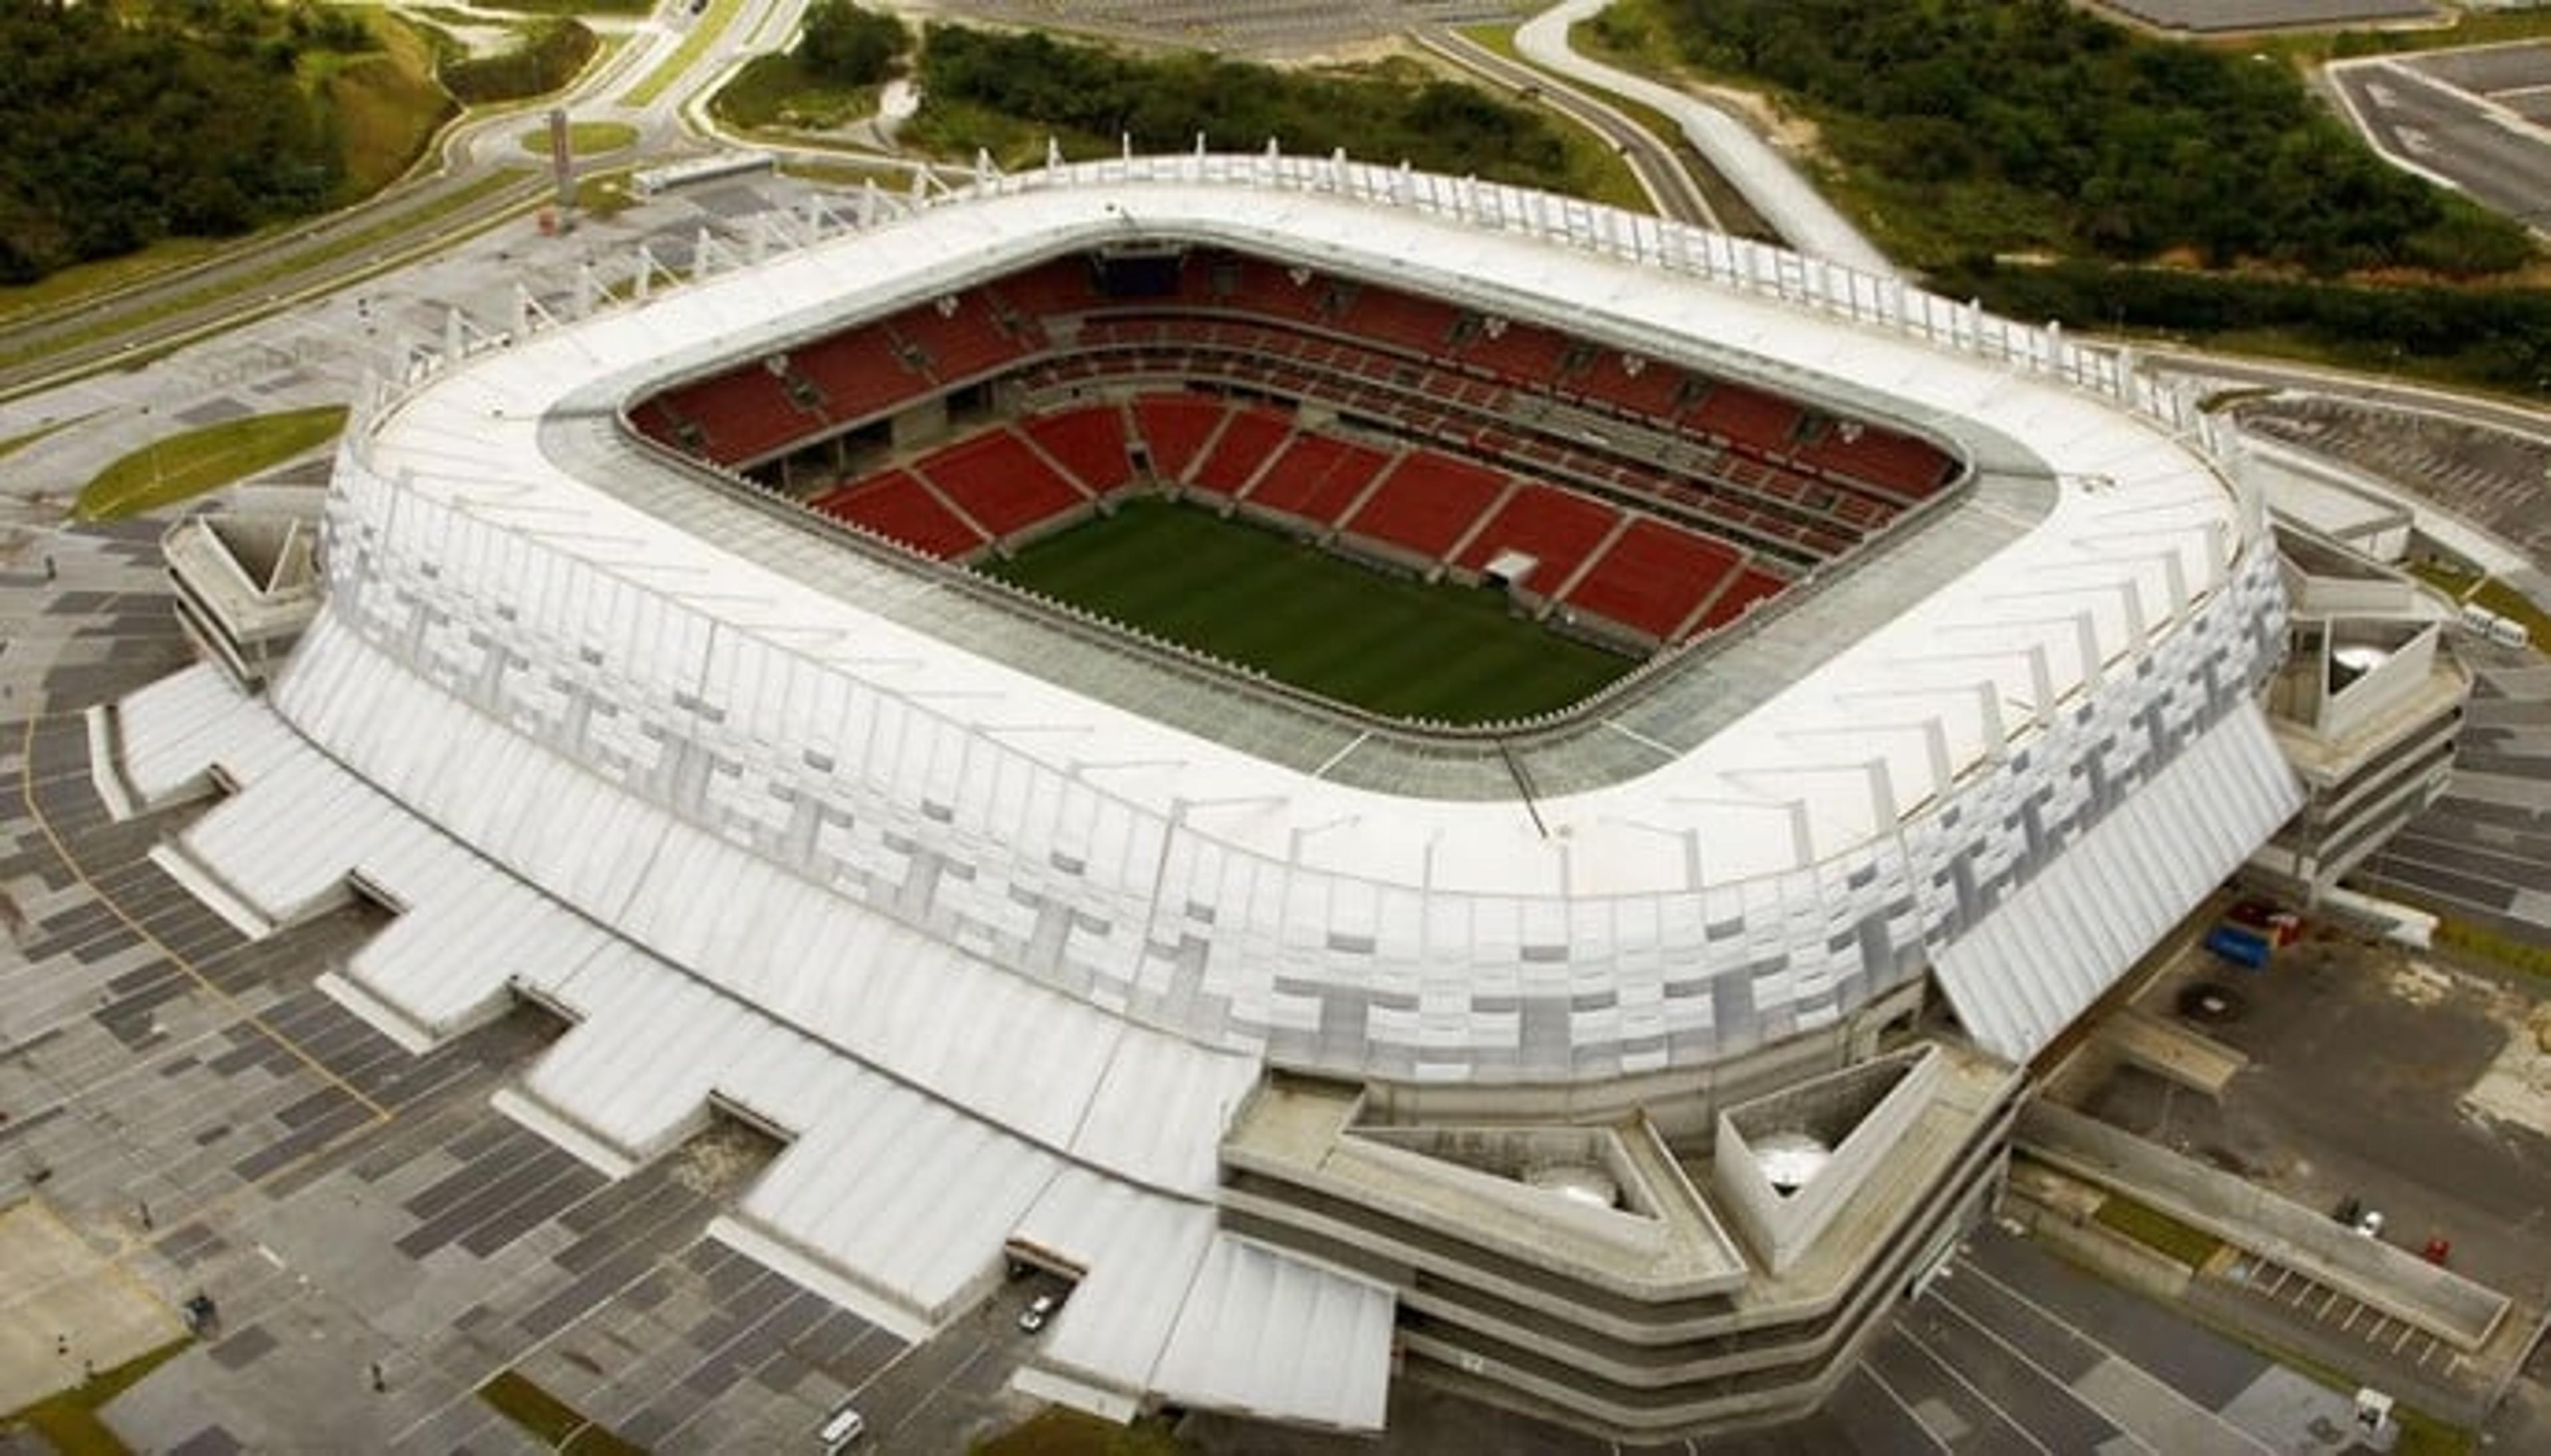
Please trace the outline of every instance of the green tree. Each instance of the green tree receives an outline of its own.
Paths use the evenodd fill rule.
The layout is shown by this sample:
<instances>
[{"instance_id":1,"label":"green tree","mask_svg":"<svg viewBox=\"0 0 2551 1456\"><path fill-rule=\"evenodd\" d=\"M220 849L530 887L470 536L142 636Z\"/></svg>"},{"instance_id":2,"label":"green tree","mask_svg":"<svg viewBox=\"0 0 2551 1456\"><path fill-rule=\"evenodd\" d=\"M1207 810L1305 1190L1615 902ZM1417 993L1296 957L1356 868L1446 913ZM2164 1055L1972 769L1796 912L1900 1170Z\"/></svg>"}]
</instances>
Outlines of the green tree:
<instances>
[{"instance_id":1,"label":"green tree","mask_svg":"<svg viewBox=\"0 0 2551 1456\"><path fill-rule=\"evenodd\" d=\"M2312 102L2289 68L2240 53L2142 38L2058 0L1629 0L1639 14L1619 27L1660 29L1695 64L1769 81L1828 122L1828 142L1892 215L1952 220L1958 252L2082 251L2129 261L2189 249L2217 264L2264 260L2324 273L2406 262L2464 273L2504 269L2529 252L2516 228L2457 211L2439 189L2386 164Z\"/></svg>"},{"instance_id":2,"label":"green tree","mask_svg":"<svg viewBox=\"0 0 2551 1456\"><path fill-rule=\"evenodd\" d=\"M867 11L850 0L815 0L804 13L802 35L797 53L810 70L823 79L846 85L871 85L889 78L910 47L912 35L896 16Z\"/></svg>"},{"instance_id":3,"label":"green tree","mask_svg":"<svg viewBox=\"0 0 2551 1456\"><path fill-rule=\"evenodd\" d=\"M341 173L324 115L294 80L292 61L303 43L292 38L290 17L248 0L187 0L164 9L0 2L0 133L10 140L0 151L0 281L25 282L67 263L121 253L171 235L222 236L320 206Z\"/></svg>"}]
</instances>

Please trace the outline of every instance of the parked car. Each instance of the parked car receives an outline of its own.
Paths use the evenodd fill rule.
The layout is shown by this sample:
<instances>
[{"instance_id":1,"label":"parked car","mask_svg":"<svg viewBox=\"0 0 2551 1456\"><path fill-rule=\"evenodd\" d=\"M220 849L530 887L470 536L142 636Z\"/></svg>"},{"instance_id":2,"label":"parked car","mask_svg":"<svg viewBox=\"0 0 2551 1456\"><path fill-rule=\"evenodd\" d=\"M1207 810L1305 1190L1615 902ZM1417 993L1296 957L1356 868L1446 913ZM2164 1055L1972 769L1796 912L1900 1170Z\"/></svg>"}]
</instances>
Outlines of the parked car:
<instances>
[{"instance_id":1,"label":"parked car","mask_svg":"<svg viewBox=\"0 0 2551 1456\"><path fill-rule=\"evenodd\" d=\"M1028 1333L1038 1332L1059 1308L1062 1302L1061 1297L1053 1294L1040 1294L1034 1298L1021 1313L1018 1319L1018 1329Z\"/></svg>"}]
</instances>

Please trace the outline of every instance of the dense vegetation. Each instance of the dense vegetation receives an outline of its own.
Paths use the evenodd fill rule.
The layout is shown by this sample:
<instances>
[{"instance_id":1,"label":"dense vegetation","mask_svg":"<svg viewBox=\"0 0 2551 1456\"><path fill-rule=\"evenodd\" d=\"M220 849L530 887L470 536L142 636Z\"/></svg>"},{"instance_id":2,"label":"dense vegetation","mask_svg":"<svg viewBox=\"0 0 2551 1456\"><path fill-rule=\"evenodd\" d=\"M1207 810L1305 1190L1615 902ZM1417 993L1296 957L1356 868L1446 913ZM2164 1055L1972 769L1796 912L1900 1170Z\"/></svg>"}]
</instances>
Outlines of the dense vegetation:
<instances>
[{"instance_id":1,"label":"dense vegetation","mask_svg":"<svg viewBox=\"0 0 2551 1456\"><path fill-rule=\"evenodd\" d=\"M1436 79L1409 63L1356 70L1286 71L1191 52L1149 58L1061 42L1041 33L999 34L934 24L927 32L918 72L926 99L913 134L927 144L960 153L1016 140L1021 126L1031 132L1039 149L1050 132L1072 150L1113 149L1128 135L1137 151L1187 151L1200 135L1218 149L1246 151L1276 139L1290 154L1325 154L1340 148L1366 160L1407 160L1429 169L1553 187L1565 185L1572 157L1553 122L1472 87Z\"/></svg>"},{"instance_id":2,"label":"dense vegetation","mask_svg":"<svg viewBox=\"0 0 2551 1456\"><path fill-rule=\"evenodd\" d=\"M524 28L520 46L481 56L460 56L443 62L438 73L443 85L462 104L476 105L523 99L557 90L574 77L594 55L599 44L595 34L575 19L533 22Z\"/></svg>"},{"instance_id":3,"label":"dense vegetation","mask_svg":"<svg viewBox=\"0 0 2551 1456\"><path fill-rule=\"evenodd\" d=\"M321 52L370 49L360 22L310 3L275 10L252 0L185 0L156 8L4 1L0 13L0 282L28 282L67 263L125 253L170 235L229 235L317 208L339 184L343 162L324 113L296 79L296 67Z\"/></svg>"},{"instance_id":4,"label":"dense vegetation","mask_svg":"<svg viewBox=\"0 0 2551 1456\"><path fill-rule=\"evenodd\" d=\"M2023 319L2060 319L2091 329L2125 328L2303 353L2367 369L2399 370L2514 392L2551 393L2551 292L2531 288L2377 285L2297 279L2261 278L2077 260L2044 265L2012 264L1978 260L1933 271L1931 283L1952 297L1977 297L1996 312Z\"/></svg>"},{"instance_id":5,"label":"dense vegetation","mask_svg":"<svg viewBox=\"0 0 2551 1456\"><path fill-rule=\"evenodd\" d=\"M867 11L849 0L815 0L804 12L800 42L795 52L814 77L830 83L854 86L875 85L887 79L910 48L912 37L907 27L895 16Z\"/></svg>"},{"instance_id":6,"label":"dense vegetation","mask_svg":"<svg viewBox=\"0 0 2551 1456\"><path fill-rule=\"evenodd\" d=\"M2498 272L2523 263L2530 250L2521 231L2385 163L2310 100L2295 72L2271 59L2141 38L2060 0L1643 0L1606 14L1606 39L1636 48L1653 26L1693 65L1772 83L1824 125L1824 142L1882 219L1881 232L1919 266L1967 253L2047 250L2137 261L2188 251L2214 266L2263 262L2326 273L2402 264L2457 274Z\"/></svg>"}]
</instances>

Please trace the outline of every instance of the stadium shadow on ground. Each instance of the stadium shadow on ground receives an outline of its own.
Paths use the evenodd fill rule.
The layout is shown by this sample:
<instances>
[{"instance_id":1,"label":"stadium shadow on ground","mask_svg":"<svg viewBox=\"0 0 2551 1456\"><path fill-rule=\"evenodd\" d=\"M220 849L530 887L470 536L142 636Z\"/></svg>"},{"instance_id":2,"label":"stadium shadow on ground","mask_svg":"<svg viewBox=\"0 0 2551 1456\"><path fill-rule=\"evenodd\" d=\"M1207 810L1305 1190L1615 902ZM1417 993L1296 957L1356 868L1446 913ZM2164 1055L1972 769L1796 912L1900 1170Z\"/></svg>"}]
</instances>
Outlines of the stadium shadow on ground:
<instances>
[{"instance_id":1,"label":"stadium shadow on ground","mask_svg":"<svg viewBox=\"0 0 2551 1456\"><path fill-rule=\"evenodd\" d=\"M1399 718L1480 724L1564 708L1630 671L1636 660L1560 634L1513 611L1501 589L1421 582L1372 570L1276 531L1189 505L1143 498L1027 547L1013 560L979 568L989 574L1352 706Z\"/></svg>"}]
</instances>

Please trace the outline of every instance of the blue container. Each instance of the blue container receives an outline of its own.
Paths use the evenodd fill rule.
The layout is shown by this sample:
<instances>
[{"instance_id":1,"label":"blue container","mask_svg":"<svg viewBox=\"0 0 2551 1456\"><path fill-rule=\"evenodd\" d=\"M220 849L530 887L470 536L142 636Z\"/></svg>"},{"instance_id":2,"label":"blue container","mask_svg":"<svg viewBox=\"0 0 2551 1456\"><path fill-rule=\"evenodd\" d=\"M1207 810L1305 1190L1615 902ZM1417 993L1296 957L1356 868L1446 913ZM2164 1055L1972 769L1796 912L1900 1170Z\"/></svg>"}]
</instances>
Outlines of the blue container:
<instances>
[{"instance_id":1,"label":"blue container","mask_svg":"<svg viewBox=\"0 0 2551 1456\"><path fill-rule=\"evenodd\" d=\"M2217 925L2208 933L2203 943L2205 948L2216 955L2253 971L2265 970L2271 957L2272 943L2267 937L2255 931L2235 925Z\"/></svg>"}]
</instances>

